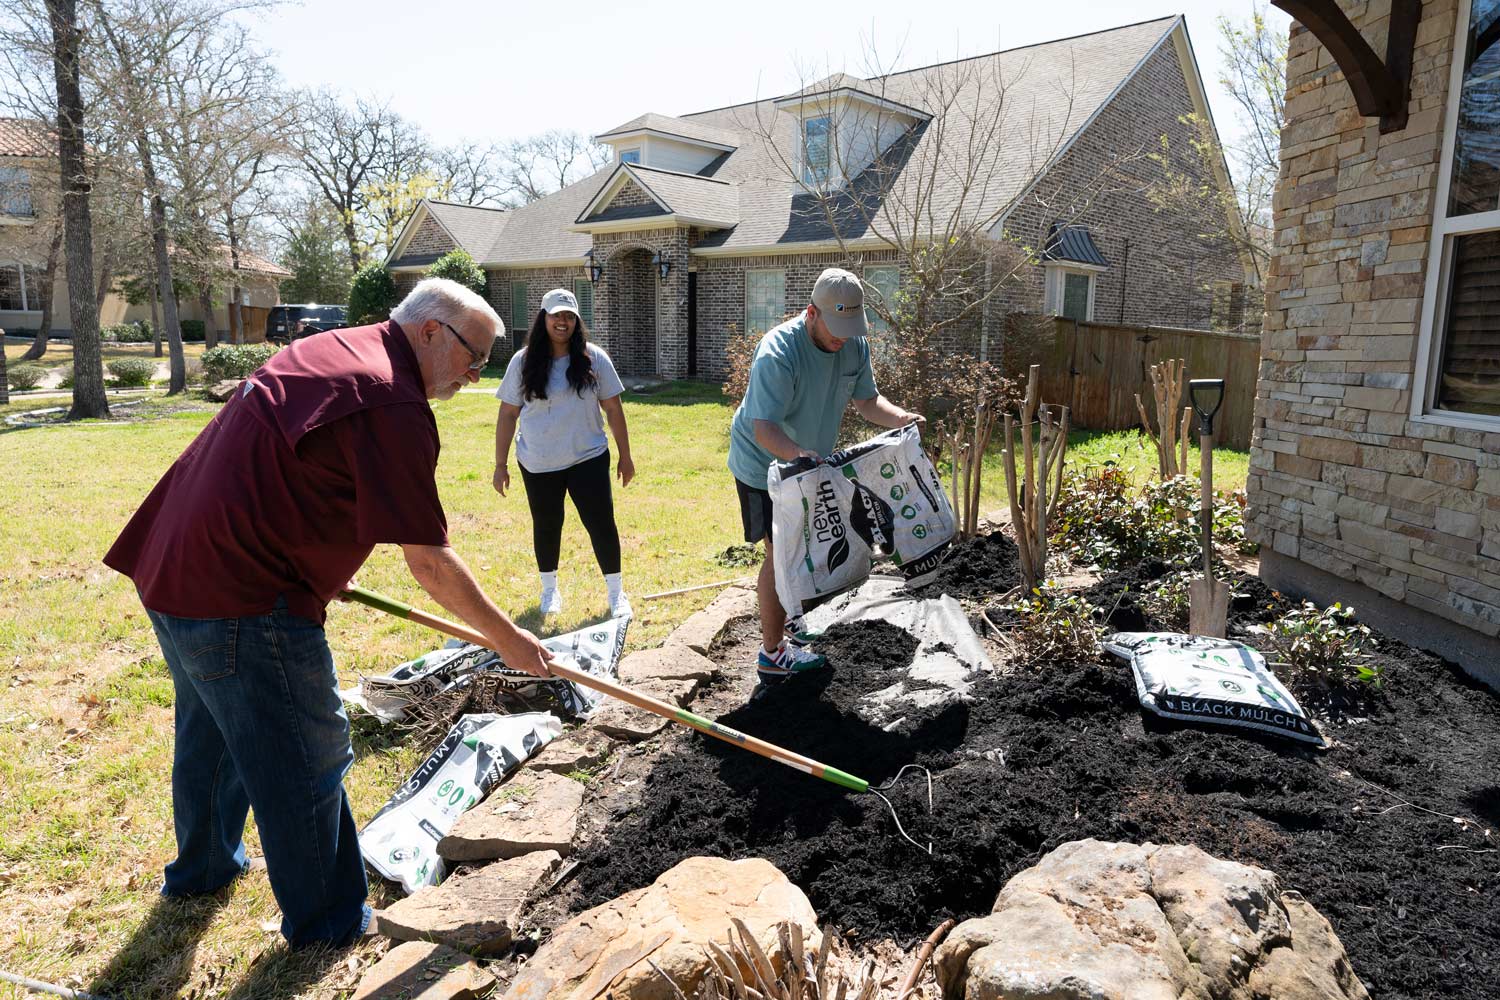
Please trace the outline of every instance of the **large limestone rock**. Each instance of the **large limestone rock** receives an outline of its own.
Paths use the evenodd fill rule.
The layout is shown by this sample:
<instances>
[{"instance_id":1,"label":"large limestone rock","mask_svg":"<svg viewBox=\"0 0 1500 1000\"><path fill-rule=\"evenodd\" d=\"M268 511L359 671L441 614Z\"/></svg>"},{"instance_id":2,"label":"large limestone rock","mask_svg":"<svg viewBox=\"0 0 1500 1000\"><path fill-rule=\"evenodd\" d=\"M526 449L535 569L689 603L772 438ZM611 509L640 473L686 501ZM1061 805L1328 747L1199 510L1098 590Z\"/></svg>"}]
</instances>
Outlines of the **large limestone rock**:
<instances>
[{"instance_id":1,"label":"large limestone rock","mask_svg":"<svg viewBox=\"0 0 1500 1000\"><path fill-rule=\"evenodd\" d=\"M616 699L608 699L590 719L590 725L611 738L628 742L638 742L658 734L671 723L665 718ZM689 703L698 682L691 679L656 679L634 686L634 690L675 707L681 707Z\"/></svg>"},{"instance_id":2,"label":"large limestone rock","mask_svg":"<svg viewBox=\"0 0 1500 1000\"><path fill-rule=\"evenodd\" d=\"M619 680L623 685L634 686L664 680L673 681L690 680L698 683L712 678L718 671L713 662L688 645L668 645L660 647L635 651L625 655L619 664Z\"/></svg>"},{"instance_id":3,"label":"large limestone rock","mask_svg":"<svg viewBox=\"0 0 1500 1000\"><path fill-rule=\"evenodd\" d=\"M757 609L756 595L753 590L739 587L730 587L723 591L705 608L691 616L671 633L665 641L664 646L686 646L705 656L732 619L755 613Z\"/></svg>"},{"instance_id":4,"label":"large limestone rock","mask_svg":"<svg viewBox=\"0 0 1500 1000\"><path fill-rule=\"evenodd\" d=\"M1120 844L1086 840L1063 844L1032 868L1017 874L1000 892L991 915L961 923L940 947L936 957L937 976L947 998L969 1000L1251 1000L1269 996L1282 1000L1368 1000L1329 924L1295 893L1282 893L1273 873L1212 857L1195 847Z\"/></svg>"},{"instance_id":5,"label":"large limestone rock","mask_svg":"<svg viewBox=\"0 0 1500 1000\"><path fill-rule=\"evenodd\" d=\"M556 851L541 851L450 877L439 885L424 887L381 912L379 930L392 939L436 942L477 955L496 954L511 945L528 899L561 862Z\"/></svg>"},{"instance_id":6,"label":"large limestone rock","mask_svg":"<svg viewBox=\"0 0 1500 1000\"><path fill-rule=\"evenodd\" d=\"M445 945L429 942L409 941L392 948L364 977L351 1000L472 1000L485 994L495 983L494 976L482 969L468 956Z\"/></svg>"},{"instance_id":7,"label":"large limestone rock","mask_svg":"<svg viewBox=\"0 0 1500 1000\"><path fill-rule=\"evenodd\" d=\"M691 997L710 967L705 945L710 941L725 945L733 918L742 919L769 955L779 951L777 925L785 920L801 925L810 951L821 942L815 914L805 895L771 864L761 858L737 861L701 857L684 860L647 887L585 912L556 930L528 962L505 995L507 1000L540 1000L602 996L607 989L614 1000L674 1000L673 988L651 967L653 962Z\"/></svg>"},{"instance_id":8,"label":"large limestone rock","mask_svg":"<svg viewBox=\"0 0 1500 1000\"><path fill-rule=\"evenodd\" d=\"M243 383L244 379L224 379L204 389L204 394L210 399L217 402L227 402L235 393L239 391Z\"/></svg>"},{"instance_id":9,"label":"large limestone rock","mask_svg":"<svg viewBox=\"0 0 1500 1000\"><path fill-rule=\"evenodd\" d=\"M550 771L562 775L587 771L605 762L615 752L616 744L610 739L591 728L580 728L551 741L526 765L529 769Z\"/></svg>"},{"instance_id":10,"label":"large limestone rock","mask_svg":"<svg viewBox=\"0 0 1500 1000\"><path fill-rule=\"evenodd\" d=\"M450 861L479 861L516 857L538 851L555 851L562 855L570 854L585 790L582 783L550 771L540 771L527 768L496 789L482 802L459 817L447 835L438 842L437 854Z\"/></svg>"}]
</instances>

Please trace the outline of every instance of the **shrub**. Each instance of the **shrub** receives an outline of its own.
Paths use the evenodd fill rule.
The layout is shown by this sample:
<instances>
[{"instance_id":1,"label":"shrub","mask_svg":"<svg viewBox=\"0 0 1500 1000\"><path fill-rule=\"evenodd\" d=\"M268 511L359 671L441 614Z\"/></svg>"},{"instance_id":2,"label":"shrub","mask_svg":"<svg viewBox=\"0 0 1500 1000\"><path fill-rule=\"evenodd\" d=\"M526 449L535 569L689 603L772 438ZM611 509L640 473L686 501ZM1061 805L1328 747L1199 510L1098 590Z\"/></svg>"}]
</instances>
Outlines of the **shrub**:
<instances>
[{"instance_id":1,"label":"shrub","mask_svg":"<svg viewBox=\"0 0 1500 1000\"><path fill-rule=\"evenodd\" d=\"M200 320L183 320L179 322L183 342L205 342L205 323Z\"/></svg>"},{"instance_id":2,"label":"shrub","mask_svg":"<svg viewBox=\"0 0 1500 1000\"><path fill-rule=\"evenodd\" d=\"M73 389L75 382L75 378L73 370L70 366L57 384L57 389Z\"/></svg>"},{"instance_id":3,"label":"shrub","mask_svg":"<svg viewBox=\"0 0 1500 1000\"><path fill-rule=\"evenodd\" d=\"M204 379L204 370L201 361L195 358L187 358L184 365L185 369L185 382L189 385L198 385L202 383Z\"/></svg>"},{"instance_id":4,"label":"shrub","mask_svg":"<svg viewBox=\"0 0 1500 1000\"><path fill-rule=\"evenodd\" d=\"M390 274L381 264L372 262L362 266L355 275L350 288L346 321L352 326L378 322L388 319L390 311L396 303L396 289Z\"/></svg>"},{"instance_id":5,"label":"shrub","mask_svg":"<svg viewBox=\"0 0 1500 1000\"><path fill-rule=\"evenodd\" d=\"M1382 680L1380 668L1361 664L1364 645L1370 634L1368 626L1354 623L1355 611L1338 603L1321 610L1312 602L1304 601L1300 607L1289 612L1280 620L1267 626L1272 645L1283 660L1308 683L1321 683L1324 687L1345 686L1358 681L1379 686Z\"/></svg>"},{"instance_id":6,"label":"shrub","mask_svg":"<svg viewBox=\"0 0 1500 1000\"><path fill-rule=\"evenodd\" d=\"M125 323L108 326L101 329L101 340L118 343L146 343L152 341L152 332L148 323Z\"/></svg>"},{"instance_id":7,"label":"shrub","mask_svg":"<svg viewBox=\"0 0 1500 1000\"><path fill-rule=\"evenodd\" d=\"M261 366L276 352L277 347L271 344L222 345L205 352L201 360L203 374L206 381L213 383L228 379L244 378Z\"/></svg>"},{"instance_id":8,"label":"shrub","mask_svg":"<svg viewBox=\"0 0 1500 1000\"><path fill-rule=\"evenodd\" d=\"M13 390L20 391L35 389L46 376L47 370L41 366L28 363L24 363L9 367L7 375L10 386Z\"/></svg>"},{"instance_id":9,"label":"shrub","mask_svg":"<svg viewBox=\"0 0 1500 1000\"><path fill-rule=\"evenodd\" d=\"M1136 489L1123 469L1113 465L1066 474L1051 530L1052 541L1076 561L1097 564L1104 568L1118 568L1151 558L1175 564L1201 556L1200 491L1198 480L1183 475L1164 481L1151 481ZM1242 552L1253 553L1258 547L1246 540L1243 526L1244 492L1214 494L1214 532L1216 544L1229 544Z\"/></svg>"},{"instance_id":10,"label":"shrub","mask_svg":"<svg viewBox=\"0 0 1500 1000\"><path fill-rule=\"evenodd\" d=\"M139 358L125 358L108 361L106 368L120 387L144 387L149 386L156 370L155 361Z\"/></svg>"},{"instance_id":11,"label":"shrub","mask_svg":"<svg viewBox=\"0 0 1500 1000\"><path fill-rule=\"evenodd\" d=\"M464 249L456 249L444 255L426 269L424 277L444 278L455 281L483 296L486 290L486 277L484 272Z\"/></svg>"},{"instance_id":12,"label":"shrub","mask_svg":"<svg viewBox=\"0 0 1500 1000\"><path fill-rule=\"evenodd\" d=\"M1104 629L1099 620L1099 611L1086 598L1042 585L1012 604L1004 605L1004 616L1010 627L1008 633L1011 645L1011 659L1019 666L1035 667L1092 661L1097 660Z\"/></svg>"}]
</instances>

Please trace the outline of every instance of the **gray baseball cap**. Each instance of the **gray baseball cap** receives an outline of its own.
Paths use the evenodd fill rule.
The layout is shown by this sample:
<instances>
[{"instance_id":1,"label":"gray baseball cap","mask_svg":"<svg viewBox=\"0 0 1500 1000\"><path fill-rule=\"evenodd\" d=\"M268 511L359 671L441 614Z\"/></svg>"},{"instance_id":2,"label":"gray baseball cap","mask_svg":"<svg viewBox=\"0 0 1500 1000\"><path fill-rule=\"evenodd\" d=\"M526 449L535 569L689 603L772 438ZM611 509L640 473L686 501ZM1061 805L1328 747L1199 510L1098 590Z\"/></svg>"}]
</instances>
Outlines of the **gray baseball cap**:
<instances>
[{"instance_id":1,"label":"gray baseball cap","mask_svg":"<svg viewBox=\"0 0 1500 1000\"><path fill-rule=\"evenodd\" d=\"M576 316L581 315L576 298L571 291L561 288L557 288L546 293L542 298L541 307L547 314L554 314L561 311L570 311Z\"/></svg>"},{"instance_id":2,"label":"gray baseball cap","mask_svg":"<svg viewBox=\"0 0 1500 1000\"><path fill-rule=\"evenodd\" d=\"M863 285L858 277L847 270L831 268L822 272L815 284L811 298L812 303L823 317L833 335L842 340L866 337L868 330L864 307Z\"/></svg>"}]
</instances>

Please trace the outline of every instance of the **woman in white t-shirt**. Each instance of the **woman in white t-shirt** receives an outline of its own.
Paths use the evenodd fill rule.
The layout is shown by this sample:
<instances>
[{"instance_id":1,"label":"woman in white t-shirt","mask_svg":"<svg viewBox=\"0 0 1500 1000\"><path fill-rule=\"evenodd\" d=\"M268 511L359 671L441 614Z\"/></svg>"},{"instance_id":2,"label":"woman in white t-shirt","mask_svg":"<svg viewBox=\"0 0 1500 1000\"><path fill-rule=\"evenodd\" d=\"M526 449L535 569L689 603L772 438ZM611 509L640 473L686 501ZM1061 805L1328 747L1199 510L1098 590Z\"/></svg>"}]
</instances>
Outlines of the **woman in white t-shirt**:
<instances>
[{"instance_id":1,"label":"woman in white t-shirt","mask_svg":"<svg viewBox=\"0 0 1500 1000\"><path fill-rule=\"evenodd\" d=\"M616 471L623 487L635 476L621 396L623 386L606 351L589 342L574 294L560 287L546 293L524 349L513 355L496 396L502 401L496 427L494 487L504 497L511 483L508 461L512 438L533 521L533 541L541 583L541 612L554 615L563 609L557 581L565 497L570 495L589 536L607 587L610 614L615 617L632 614L621 584L621 547L613 510L608 447L600 411L607 419L619 453Z\"/></svg>"}]
</instances>

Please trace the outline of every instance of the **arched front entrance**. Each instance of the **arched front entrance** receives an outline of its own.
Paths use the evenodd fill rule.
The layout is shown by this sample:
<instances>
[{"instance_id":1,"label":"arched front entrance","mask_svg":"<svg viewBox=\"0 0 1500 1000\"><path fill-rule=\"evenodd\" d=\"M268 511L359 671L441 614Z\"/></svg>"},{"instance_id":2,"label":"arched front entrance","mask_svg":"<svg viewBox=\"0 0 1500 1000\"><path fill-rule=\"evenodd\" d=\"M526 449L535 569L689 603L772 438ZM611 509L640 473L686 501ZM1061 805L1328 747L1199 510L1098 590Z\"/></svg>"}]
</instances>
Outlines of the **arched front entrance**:
<instances>
[{"instance_id":1,"label":"arched front entrance","mask_svg":"<svg viewBox=\"0 0 1500 1000\"><path fill-rule=\"evenodd\" d=\"M617 369L622 373L636 375L656 375L658 371L658 321L657 276L651 261L652 251L644 246L617 250L605 264L604 279L607 285L608 350Z\"/></svg>"}]
</instances>

